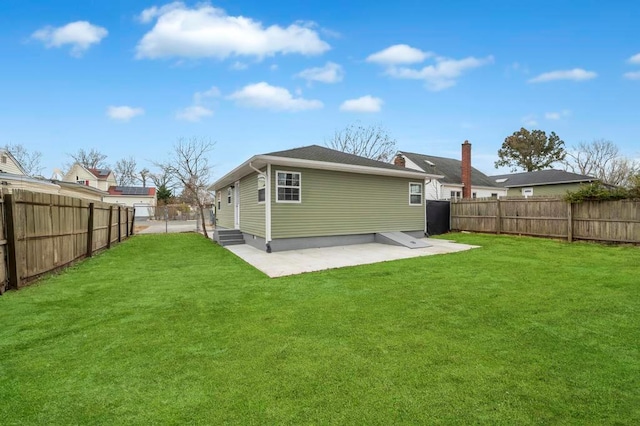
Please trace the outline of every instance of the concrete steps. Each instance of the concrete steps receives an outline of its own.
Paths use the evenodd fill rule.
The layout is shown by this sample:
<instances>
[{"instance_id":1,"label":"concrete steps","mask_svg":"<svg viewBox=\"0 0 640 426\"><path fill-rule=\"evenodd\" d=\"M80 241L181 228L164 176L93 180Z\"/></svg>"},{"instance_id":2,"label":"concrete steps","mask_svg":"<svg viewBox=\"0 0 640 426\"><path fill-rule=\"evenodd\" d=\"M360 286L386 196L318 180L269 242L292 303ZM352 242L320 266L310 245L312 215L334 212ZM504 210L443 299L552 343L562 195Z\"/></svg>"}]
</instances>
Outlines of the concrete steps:
<instances>
[{"instance_id":1,"label":"concrete steps","mask_svg":"<svg viewBox=\"0 0 640 426\"><path fill-rule=\"evenodd\" d=\"M215 239L220 245L225 246L234 245L245 244L244 238L242 232L239 230L216 230L214 237Z\"/></svg>"},{"instance_id":2,"label":"concrete steps","mask_svg":"<svg viewBox=\"0 0 640 426\"><path fill-rule=\"evenodd\" d=\"M375 233L375 241L379 243L392 245L403 246L411 249L431 247L431 245L419 239L417 239L409 235L402 232L385 232L381 233Z\"/></svg>"}]
</instances>

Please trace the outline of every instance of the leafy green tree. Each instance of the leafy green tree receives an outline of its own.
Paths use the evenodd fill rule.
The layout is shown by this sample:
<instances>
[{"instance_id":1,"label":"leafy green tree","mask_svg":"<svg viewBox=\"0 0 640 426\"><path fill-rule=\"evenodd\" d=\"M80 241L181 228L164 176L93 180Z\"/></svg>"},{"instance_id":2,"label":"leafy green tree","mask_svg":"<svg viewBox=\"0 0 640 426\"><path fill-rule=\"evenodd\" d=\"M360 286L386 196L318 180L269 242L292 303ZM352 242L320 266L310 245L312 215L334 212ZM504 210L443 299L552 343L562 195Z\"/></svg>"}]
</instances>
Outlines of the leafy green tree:
<instances>
[{"instance_id":1,"label":"leafy green tree","mask_svg":"<svg viewBox=\"0 0 640 426\"><path fill-rule=\"evenodd\" d=\"M166 205L169 201L173 196L171 189L167 188L167 187L164 183L157 188L156 196L158 201L163 201Z\"/></svg>"},{"instance_id":2,"label":"leafy green tree","mask_svg":"<svg viewBox=\"0 0 640 426\"><path fill-rule=\"evenodd\" d=\"M534 130L530 131L524 128L522 128L506 138L498 152L499 160L495 162L495 167L508 166L513 171L520 169L528 172L550 168L553 163L563 161L566 155L564 147L564 143L553 131L548 137L544 131L538 130Z\"/></svg>"}]
</instances>

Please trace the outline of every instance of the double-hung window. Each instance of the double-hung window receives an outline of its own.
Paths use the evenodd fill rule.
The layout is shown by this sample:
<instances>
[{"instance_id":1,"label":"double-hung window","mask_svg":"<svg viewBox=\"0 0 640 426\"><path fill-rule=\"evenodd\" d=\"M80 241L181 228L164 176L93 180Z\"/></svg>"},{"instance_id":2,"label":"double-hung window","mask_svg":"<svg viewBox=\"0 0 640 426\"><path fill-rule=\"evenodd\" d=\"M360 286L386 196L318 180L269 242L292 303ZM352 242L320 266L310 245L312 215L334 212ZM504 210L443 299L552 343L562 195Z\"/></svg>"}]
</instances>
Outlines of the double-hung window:
<instances>
[{"instance_id":1,"label":"double-hung window","mask_svg":"<svg viewBox=\"0 0 640 426\"><path fill-rule=\"evenodd\" d=\"M422 197L423 193L422 189L423 187L422 183L409 183L409 205L422 205Z\"/></svg>"},{"instance_id":2,"label":"double-hung window","mask_svg":"<svg viewBox=\"0 0 640 426\"><path fill-rule=\"evenodd\" d=\"M277 171L277 180L276 184L277 198L277 202L290 203L301 203L301 173L295 172Z\"/></svg>"},{"instance_id":3,"label":"double-hung window","mask_svg":"<svg viewBox=\"0 0 640 426\"><path fill-rule=\"evenodd\" d=\"M232 189L230 186L227 191L227 204L230 205L231 205L232 201Z\"/></svg>"},{"instance_id":4,"label":"double-hung window","mask_svg":"<svg viewBox=\"0 0 640 426\"><path fill-rule=\"evenodd\" d=\"M258 203L262 203L265 202L266 181L265 176L260 175L259 174L257 183L258 191Z\"/></svg>"}]
</instances>

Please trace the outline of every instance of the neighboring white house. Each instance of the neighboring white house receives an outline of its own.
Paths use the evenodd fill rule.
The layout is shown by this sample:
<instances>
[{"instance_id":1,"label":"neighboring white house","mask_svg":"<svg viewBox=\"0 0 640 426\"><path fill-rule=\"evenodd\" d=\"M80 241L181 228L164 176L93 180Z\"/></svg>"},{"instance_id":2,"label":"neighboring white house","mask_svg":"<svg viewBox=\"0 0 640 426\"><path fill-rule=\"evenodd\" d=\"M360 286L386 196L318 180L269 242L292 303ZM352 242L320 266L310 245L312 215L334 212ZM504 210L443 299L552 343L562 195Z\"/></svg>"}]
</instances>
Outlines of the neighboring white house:
<instances>
[{"instance_id":1,"label":"neighboring white house","mask_svg":"<svg viewBox=\"0 0 640 426\"><path fill-rule=\"evenodd\" d=\"M8 151L4 149L0 149L0 173L7 173L11 174L16 175L26 176L27 174L21 165L13 155Z\"/></svg>"},{"instance_id":2,"label":"neighboring white house","mask_svg":"<svg viewBox=\"0 0 640 426\"><path fill-rule=\"evenodd\" d=\"M396 154L394 164L435 175L439 175L443 178L435 179L427 179L425 186L425 200L439 200L458 199L463 197L462 161L454 159L401 151ZM492 197L497 198L507 196L507 189L500 186L493 180L477 169L470 167L471 187L471 198L487 198Z\"/></svg>"},{"instance_id":3,"label":"neighboring white house","mask_svg":"<svg viewBox=\"0 0 640 426\"><path fill-rule=\"evenodd\" d=\"M135 214L136 218L149 218L154 216L156 203L156 188L150 187L110 186L108 190L108 194L103 197L104 202L119 204L135 208Z\"/></svg>"},{"instance_id":4,"label":"neighboring white house","mask_svg":"<svg viewBox=\"0 0 640 426\"><path fill-rule=\"evenodd\" d=\"M105 169L87 168L77 163L64 175L63 182L60 182L64 195L70 195L83 198L98 200L109 203L119 204L136 209L136 217L143 218L152 216L156 205L156 189L152 187L143 187L117 186L115 175L111 170Z\"/></svg>"},{"instance_id":5,"label":"neighboring white house","mask_svg":"<svg viewBox=\"0 0 640 426\"><path fill-rule=\"evenodd\" d=\"M67 173L62 180L66 182L72 182L99 189L107 192L110 186L116 186L116 181L115 176L112 171L107 169L87 168L76 162Z\"/></svg>"}]
</instances>

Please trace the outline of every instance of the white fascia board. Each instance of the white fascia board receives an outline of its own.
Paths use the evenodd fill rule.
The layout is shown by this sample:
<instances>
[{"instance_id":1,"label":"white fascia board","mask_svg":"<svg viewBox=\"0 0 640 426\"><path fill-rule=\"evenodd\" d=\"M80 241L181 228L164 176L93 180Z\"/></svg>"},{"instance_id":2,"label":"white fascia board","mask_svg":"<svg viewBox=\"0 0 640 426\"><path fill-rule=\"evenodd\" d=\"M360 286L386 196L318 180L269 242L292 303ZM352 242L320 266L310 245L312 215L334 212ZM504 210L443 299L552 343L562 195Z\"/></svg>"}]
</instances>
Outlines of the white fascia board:
<instances>
[{"instance_id":1,"label":"white fascia board","mask_svg":"<svg viewBox=\"0 0 640 426\"><path fill-rule=\"evenodd\" d=\"M438 179L444 177L440 175L434 175L412 170L398 170L338 163L272 156L259 155L253 157L234 169L209 187L210 190L218 190L255 171L249 165L250 162L254 167L260 168L267 164L270 164L278 166L307 168L320 170L339 171L354 173L420 179Z\"/></svg>"}]
</instances>

